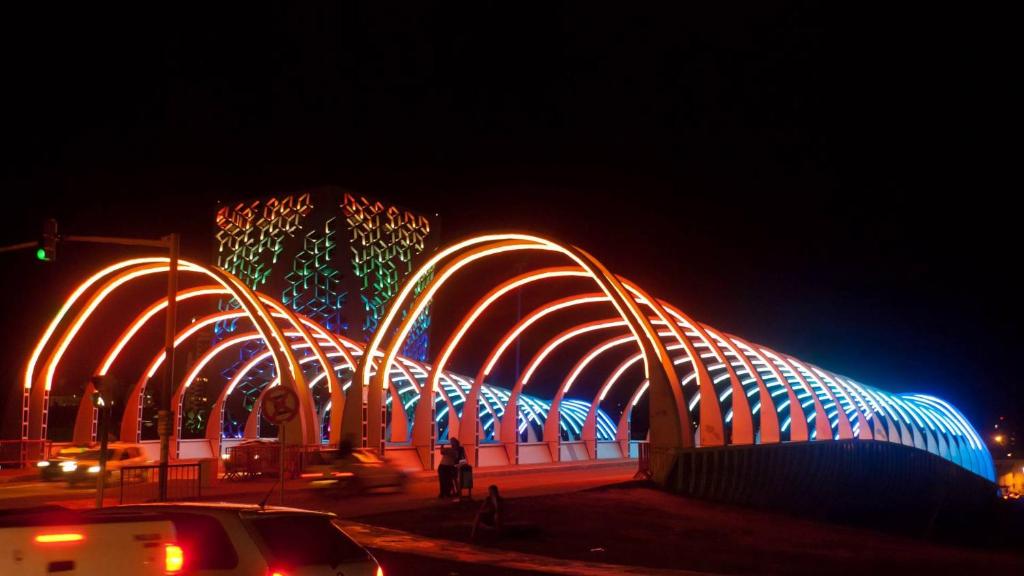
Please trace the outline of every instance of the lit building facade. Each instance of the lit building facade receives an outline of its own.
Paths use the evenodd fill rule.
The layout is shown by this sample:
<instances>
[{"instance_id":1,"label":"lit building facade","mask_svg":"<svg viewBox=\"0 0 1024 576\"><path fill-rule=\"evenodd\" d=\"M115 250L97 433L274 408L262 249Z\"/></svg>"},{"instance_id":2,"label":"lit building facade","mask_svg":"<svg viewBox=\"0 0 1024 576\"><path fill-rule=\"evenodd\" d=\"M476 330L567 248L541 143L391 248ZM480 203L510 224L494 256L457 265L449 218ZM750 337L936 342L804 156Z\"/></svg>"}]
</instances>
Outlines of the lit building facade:
<instances>
[{"instance_id":1,"label":"lit building facade","mask_svg":"<svg viewBox=\"0 0 1024 576\"><path fill-rule=\"evenodd\" d=\"M252 289L274 296L294 311L319 323L332 332L360 341L368 340L375 330L386 305L421 257L433 249L437 241L436 227L428 216L336 188L323 188L304 192L245 201L219 207L215 219L215 264L237 276ZM403 352L406 356L423 360L429 351L430 309L417 318L414 332ZM217 326L218 338L235 330L236 322ZM222 301L221 310L235 306L231 301Z\"/></svg>"}]
</instances>

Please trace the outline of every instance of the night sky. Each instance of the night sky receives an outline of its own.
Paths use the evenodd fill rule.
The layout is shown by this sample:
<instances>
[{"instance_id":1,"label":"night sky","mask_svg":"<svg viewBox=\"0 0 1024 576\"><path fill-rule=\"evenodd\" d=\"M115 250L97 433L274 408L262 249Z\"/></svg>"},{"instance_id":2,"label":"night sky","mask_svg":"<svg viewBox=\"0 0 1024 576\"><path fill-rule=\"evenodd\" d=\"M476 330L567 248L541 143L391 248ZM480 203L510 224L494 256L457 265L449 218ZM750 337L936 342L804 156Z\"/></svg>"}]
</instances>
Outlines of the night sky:
<instances>
[{"instance_id":1,"label":"night sky","mask_svg":"<svg viewBox=\"0 0 1024 576\"><path fill-rule=\"evenodd\" d=\"M4 154L0 162L5 219L2 244L36 239L43 217L57 217L66 233L158 235L180 230L188 255L207 260L214 202L333 184L441 216L445 241L479 230L516 228L541 232L581 246L615 270L701 320L886 390L928 392L950 399L981 429L1003 414L1020 418L1024 398L1018 390L1018 210L1006 196L1014 190L1000 178L1011 155L1004 141L1012 69L1001 64L1001 33L990 28L999 15L889 6L882 9L770 3L705 10L508 4L503 8L444 3L432 9L417 5L265 11L249 5L230 12L61 12L8 15L0 26ZM3 390L13 387L33 341L73 280L123 251L68 246L54 265L36 263L30 253L2 254L5 332L2 371Z\"/></svg>"}]
</instances>

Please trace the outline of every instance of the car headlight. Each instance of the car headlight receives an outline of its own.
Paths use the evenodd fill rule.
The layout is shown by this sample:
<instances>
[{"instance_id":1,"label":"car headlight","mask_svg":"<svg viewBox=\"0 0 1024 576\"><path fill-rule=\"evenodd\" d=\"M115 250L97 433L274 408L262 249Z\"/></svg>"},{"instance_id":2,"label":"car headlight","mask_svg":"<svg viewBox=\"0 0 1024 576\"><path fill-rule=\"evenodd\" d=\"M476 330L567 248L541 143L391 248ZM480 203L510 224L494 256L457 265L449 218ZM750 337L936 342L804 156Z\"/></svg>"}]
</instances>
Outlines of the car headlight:
<instances>
[{"instance_id":1,"label":"car headlight","mask_svg":"<svg viewBox=\"0 0 1024 576\"><path fill-rule=\"evenodd\" d=\"M62 471L67 472L72 472L76 470L78 466L76 462L72 461L68 461L61 464Z\"/></svg>"},{"instance_id":2,"label":"car headlight","mask_svg":"<svg viewBox=\"0 0 1024 576\"><path fill-rule=\"evenodd\" d=\"M48 461L41 461L37 462L37 467L43 468L46 467L50 466L50 462Z\"/></svg>"},{"instance_id":3,"label":"car headlight","mask_svg":"<svg viewBox=\"0 0 1024 576\"><path fill-rule=\"evenodd\" d=\"M94 474L99 472L100 470L100 466L98 465L93 465L88 468L88 472Z\"/></svg>"}]
</instances>

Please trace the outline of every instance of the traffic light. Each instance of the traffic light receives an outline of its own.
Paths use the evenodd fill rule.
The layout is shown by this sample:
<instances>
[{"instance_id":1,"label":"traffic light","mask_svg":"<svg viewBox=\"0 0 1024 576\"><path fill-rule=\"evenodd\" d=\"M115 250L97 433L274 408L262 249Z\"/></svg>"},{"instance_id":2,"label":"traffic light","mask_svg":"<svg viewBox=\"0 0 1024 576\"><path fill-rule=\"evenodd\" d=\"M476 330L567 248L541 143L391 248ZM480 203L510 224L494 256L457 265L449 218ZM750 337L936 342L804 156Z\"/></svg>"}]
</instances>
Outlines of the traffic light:
<instances>
[{"instance_id":1,"label":"traffic light","mask_svg":"<svg viewBox=\"0 0 1024 576\"><path fill-rule=\"evenodd\" d=\"M108 374L106 375L95 375L89 378L96 391L92 393L92 402L94 406L99 407L108 406L111 404L118 385L118 380L112 375Z\"/></svg>"},{"instance_id":2,"label":"traffic light","mask_svg":"<svg viewBox=\"0 0 1024 576\"><path fill-rule=\"evenodd\" d=\"M51 262L56 259L57 244L59 239L58 233L57 222L55 219L48 219L44 222L42 234L36 254L38 260L42 261Z\"/></svg>"}]
</instances>

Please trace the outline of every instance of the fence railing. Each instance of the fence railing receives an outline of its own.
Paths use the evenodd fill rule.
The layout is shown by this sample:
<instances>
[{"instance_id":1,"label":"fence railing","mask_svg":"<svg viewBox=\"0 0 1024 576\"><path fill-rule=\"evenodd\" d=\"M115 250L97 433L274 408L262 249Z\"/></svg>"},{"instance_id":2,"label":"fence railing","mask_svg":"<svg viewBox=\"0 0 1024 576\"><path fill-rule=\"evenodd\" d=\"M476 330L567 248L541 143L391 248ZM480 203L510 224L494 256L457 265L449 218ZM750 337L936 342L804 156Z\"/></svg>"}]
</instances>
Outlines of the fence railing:
<instances>
[{"instance_id":1,"label":"fence railing","mask_svg":"<svg viewBox=\"0 0 1024 576\"><path fill-rule=\"evenodd\" d=\"M634 478L641 479L648 479L652 478L650 452L650 446L649 442L643 441L637 443L638 455L638 468Z\"/></svg>"},{"instance_id":2,"label":"fence railing","mask_svg":"<svg viewBox=\"0 0 1024 576\"><path fill-rule=\"evenodd\" d=\"M223 461L226 479L249 479L262 476L279 476L280 470L281 448L276 442L243 444L227 448L226 457ZM338 451L336 449L318 445L285 446L285 476L289 478L298 478L306 465L323 463L331 460L330 453Z\"/></svg>"},{"instance_id":3,"label":"fence railing","mask_svg":"<svg viewBox=\"0 0 1024 576\"><path fill-rule=\"evenodd\" d=\"M37 440L18 439L14 440L0 440L0 469L23 468L32 466L38 461L48 458L51 442L47 440Z\"/></svg>"},{"instance_id":4,"label":"fence railing","mask_svg":"<svg viewBox=\"0 0 1024 576\"><path fill-rule=\"evenodd\" d=\"M159 501L159 465L144 465L142 466L128 466L121 469L120 474L120 491L119 500L121 504ZM201 474L201 465L197 463L168 464L167 500L186 500L200 497L202 481Z\"/></svg>"}]
</instances>

